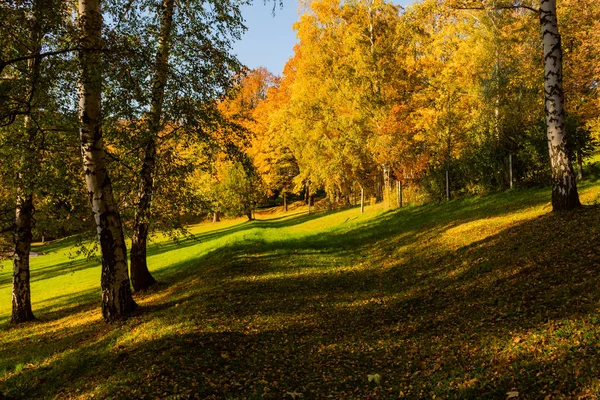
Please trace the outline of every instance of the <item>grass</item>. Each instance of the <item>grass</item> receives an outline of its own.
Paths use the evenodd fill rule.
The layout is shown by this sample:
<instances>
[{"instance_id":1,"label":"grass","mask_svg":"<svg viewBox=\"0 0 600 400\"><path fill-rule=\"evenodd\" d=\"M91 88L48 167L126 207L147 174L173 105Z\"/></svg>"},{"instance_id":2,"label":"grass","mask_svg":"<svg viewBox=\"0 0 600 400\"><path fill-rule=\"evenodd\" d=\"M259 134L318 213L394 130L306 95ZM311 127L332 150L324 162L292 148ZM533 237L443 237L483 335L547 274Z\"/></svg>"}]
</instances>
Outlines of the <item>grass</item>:
<instances>
[{"instance_id":1,"label":"grass","mask_svg":"<svg viewBox=\"0 0 600 400\"><path fill-rule=\"evenodd\" d=\"M357 208L308 216L300 210L289 214L263 214L254 222L232 221L191 227L196 239L176 244L159 237L149 250L149 264L160 284L149 292L135 295L141 309L127 321L112 326L102 323L99 308L99 267L97 262L80 259L68 260L73 244L67 240L36 248L45 255L32 259L32 289L36 322L17 327L8 325L10 310L10 267L5 265L0 278L0 354L0 392L8 399L140 398L271 399L507 398L509 392L521 398L597 398L600 394L600 207L600 183L588 181L579 187L584 209L561 215L551 215L548 189L518 191L391 211L373 207L362 216Z\"/></svg>"}]
</instances>

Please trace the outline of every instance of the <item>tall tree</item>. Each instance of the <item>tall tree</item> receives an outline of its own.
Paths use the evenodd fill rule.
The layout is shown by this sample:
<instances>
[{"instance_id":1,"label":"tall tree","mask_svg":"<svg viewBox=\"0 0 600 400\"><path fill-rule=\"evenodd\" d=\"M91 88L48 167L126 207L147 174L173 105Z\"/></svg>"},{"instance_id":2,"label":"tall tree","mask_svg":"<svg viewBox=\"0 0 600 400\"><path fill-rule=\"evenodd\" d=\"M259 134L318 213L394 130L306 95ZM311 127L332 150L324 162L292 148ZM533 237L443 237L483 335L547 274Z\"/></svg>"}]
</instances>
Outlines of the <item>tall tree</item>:
<instances>
[{"instance_id":1,"label":"tall tree","mask_svg":"<svg viewBox=\"0 0 600 400\"><path fill-rule=\"evenodd\" d=\"M79 113L81 148L86 182L93 215L95 220L102 258L101 288L102 292L102 313L105 320L110 322L121 319L134 310L136 305L132 297L127 262L127 255L121 220L114 197L112 186L106 167L106 157L102 135L101 95L102 85L102 71L101 56L103 19L99 0L78 0L80 37L79 42L80 77L79 82Z\"/></svg>"},{"instance_id":2,"label":"tall tree","mask_svg":"<svg viewBox=\"0 0 600 400\"><path fill-rule=\"evenodd\" d=\"M23 127L24 139L17 169L17 192L14 228L13 281L12 294L12 310L11 323L19 323L34 320L31 303L30 280L30 251L31 247L34 206L33 194L39 158L36 140L38 129L33 120L31 110L24 116ZM38 56L27 60L26 79L28 89L31 93L35 93L35 87L39 78L41 58L39 57L42 47L42 33L41 20L43 12L41 0L35 0L29 15L30 36L27 41L33 54Z\"/></svg>"},{"instance_id":3,"label":"tall tree","mask_svg":"<svg viewBox=\"0 0 600 400\"><path fill-rule=\"evenodd\" d=\"M553 211L572 210L580 205L576 184L576 177L568 154L563 85L563 54L561 44L561 38L558 28L556 8L556 0L540 0L540 20L544 53L544 82L547 135L552 171L552 201Z\"/></svg>"},{"instance_id":4,"label":"tall tree","mask_svg":"<svg viewBox=\"0 0 600 400\"><path fill-rule=\"evenodd\" d=\"M148 269L146 255L147 240L149 231L149 214L153 191L153 178L156 162L157 142L158 134L161 128L161 119L165 88L168 76L168 60L170 51L174 6L174 0L163 0L161 10L161 23L153 77L151 84L151 104L148 119L148 126L143 143L143 154L137 205L133 227L131 251L131 274L132 284L135 291L144 290L156 282Z\"/></svg>"},{"instance_id":5,"label":"tall tree","mask_svg":"<svg viewBox=\"0 0 600 400\"><path fill-rule=\"evenodd\" d=\"M116 122L107 131L108 143L122 145L128 148L130 160L136 172L130 178L139 185L133 202L135 206L132 228L131 277L135 291L146 289L156 281L149 272L146 256L147 240L152 231L159 228L171 230L179 228L178 219L172 215L164 216L156 207L164 190L173 180L186 181L180 177L164 177L159 174L169 169L161 167L174 141L191 144L206 140L219 119L215 101L231 86L235 74L241 69L240 64L231 53L231 41L239 37L244 28L239 10L241 2L237 0L219 1L188 1L184 7L174 0L141 0L125 6L120 1L110 0L108 11L112 17L108 27L117 44L116 51L108 61L114 68L107 72L110 86L106 91L107 116ZM125 125L135 126L135 129L124 129Z\"/></svg>"}]
</instances>

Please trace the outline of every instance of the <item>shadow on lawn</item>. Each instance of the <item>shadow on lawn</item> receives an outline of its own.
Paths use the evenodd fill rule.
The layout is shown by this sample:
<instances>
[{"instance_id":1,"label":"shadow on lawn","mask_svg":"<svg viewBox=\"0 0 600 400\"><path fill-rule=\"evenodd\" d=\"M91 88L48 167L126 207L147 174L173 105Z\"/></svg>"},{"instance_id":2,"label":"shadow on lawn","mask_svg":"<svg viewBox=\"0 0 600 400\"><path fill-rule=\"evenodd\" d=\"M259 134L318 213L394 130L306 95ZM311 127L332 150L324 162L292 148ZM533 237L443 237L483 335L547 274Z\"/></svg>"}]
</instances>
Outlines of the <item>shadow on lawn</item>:
<instances>
[{"instance_id":1,"label":"shadow on lawn","mask_svg":"<svg viewBox=\"0 0 600 400\"><path fill-rule=\"evenodd\" d=\"M36 267L31 274L31 281L34 282L53 278L61 275L70 274L92 268L97 268L99 264L97 260L93 259L84 259L80 260L74 260L52 265L41 267ZM12 276L7 276L0 279L0 289L4 286L8 286L12 284Z\"/></svg>"},{"instance_id":2,"label":"shadow on lawn","mask_svg":"<svg viewBox=\"0 0 600 400\"><path fill-rule=\"evenodd\" d=\"M235 225L224 228L212 230L206 233L190 235L176 241L172 241L158 244L154 244L149 247L147 253L148 257L162 254L175 250L182 249L211 241L220 239L224 237L248 231L258 228L269 228L273 229L288 228L316 219L323 217L325 215L332 215L346 211L348 209L341 209L327 212L325 211L312 212L309 214L305 212L301 213L295 213L290 215L277 218L257 219L250 221L245 221Z\"/></svg>"},{"instance_id":3,"label":"shadow on lawn","mask_svg":"<svg viewBox=\"0 0 600 400\"><path fill-rule=\"evenodd\" d=\"M508 391L519 390L519 398L576 397L597 389L600 342L598 307L600 300L600 207L589 207L564 215L546 215L511 227L491 237L451 252L436 248L399 255L398 249L414 246L421 250L423 235L439 236L450 226L505 213L510 204L493 205L485 198L383 214L376 221L349 231L314 235L301 240L235 242L200 258L174 266L164 273L174 290L122 325L109 327L97 322L53 331L60 339L49 349L43 332L26 334L27 353L11 353L14 343L3 343L0 354L3 366L49 359L49 365L27 368L3 381L1 391L15 398L73 396L97 390L101 398L146 398L195 395L204 399L240 398L281 399L296 391L308 399L335 398L370 399L441 397L446 398L505 398ZM118 339L136 326L154 321L169 327L187 322L191 328L118 347ZM68 308L80 302L91 304L85 297L69 299L63 313L87 311ZM381 386L367 380L368 374L381 374ZM541 198L512 209L538 204Z\"/></svg>"}]
</instances>

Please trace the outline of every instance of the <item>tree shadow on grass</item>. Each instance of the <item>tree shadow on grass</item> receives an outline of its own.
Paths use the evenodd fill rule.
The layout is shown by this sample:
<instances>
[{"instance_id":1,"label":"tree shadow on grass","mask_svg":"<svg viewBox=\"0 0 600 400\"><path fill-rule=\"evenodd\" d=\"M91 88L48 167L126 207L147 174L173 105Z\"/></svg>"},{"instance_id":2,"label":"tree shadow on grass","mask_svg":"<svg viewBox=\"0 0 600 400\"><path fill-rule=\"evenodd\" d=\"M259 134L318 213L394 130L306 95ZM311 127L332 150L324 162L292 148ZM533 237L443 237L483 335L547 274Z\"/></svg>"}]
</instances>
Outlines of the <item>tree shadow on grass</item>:
<instances>
[{"instance_id":1,"label":"tree shadow on grass","mask_svg":"<svg viewBox=\"0 0 600 400\"><path fill-rule=\"evenodd\" d=\"M56 277L67 274L71 274L91 268L98 268L99 266L98 261L94 259L83 259L81 260L74 260L46 266L37 266L31 270L31 282L35 282ZM12 276L8 276L0 279L0 288L7 286L12 285Z\"/></svg>"},{"instance_id":2,"label":"tree shadow on grass","mask_svg":"<svg viewBox=\"0 0 600 400\"><path fill-rule=\"evenodd\" d=\"M164 243L156 243L148 247L147 254L149 257L158 255L175 250L180 250L206 242L218 240L224 237L256 229L267 228L275 229L288 228L305 223L309 221L318 219L326 215L334 215L346 211L346 209L340 209L338 210L313 212L309 213L295 213L291 215L278 218L257 219L250 221L245 221L235 225L224 228L216 229L205 233L193 234L177 240Z\"/></svg>"},{"instance_id":3,"label":"tree shadow on grass","mask_svg":"<svg viewBox=\"0 0 600 400\"><path fill-rule=\"evenodd\" d=\"M225 319L230 314L243 321L271 318L278 315L293 321L295 316L303 314L310 334L324 347L347 347L349 353L359 355L349 360L337 359L331 362L349 362L357 367L366 358L387 374L391 388L420 398L421 392L410 392L419 384L426 393L463 398L482 397L503 398L514 388L521 390L521 397L537 398L556 393L568 397L581 395L595 387L598 377L595 367L600 359L598 322L600 250L600 208L587 207L574 213L542 216L511 227L491 237L464 247L457 252L434 252L414 257L409 264L401 263L388 268L296 275L294 263L282 265L275 256L244 258L245 248L238 257L227 263L222 254L212 253L206 261L216 258L224 263L222 283L209 297L209 313ZM266 266L281 275L259 279ZM253 243L254 252L261 253L260 244ZM391 359L401 359L407 365L399 366ZM352 398L374 396L367 391ZM331 266L323 263L315 269L327 269ZM360 383L360 373L350 386ZM315 243L307 243L306 248L313 249ZM362 369L365 375L374 369ZM232 246L226 253L236 253Z\"/></svg>"},{"instance_id":4,"label":"tree shadow on grass","mask_svg":"<svg viewBox=\"0 0 600 400\"><path fill-rule=\"evenodd\" d=\"M48 366L27 368L4 379L1 391L18 399L92 394L108 398L146 398L195 395L206 399L238 398L261 399L291 398L288 393L303 393L304 398L374 399L439 397L446 398L506 398L507 391L519 391L519 398L574 397L597 393L600 340L599 324L600 208L588 207L564 215L546 215L518 223L496 234L453 251L438 247L399 258L397 248L419 244L426 229L433 236L445 233L449 221L434 210L409 210L381 215L378 221L344 231L310 236L304 240L254 241L235 243L163 271L168 284L150 295L169 294L150 301L147 309L121 326L108 328L100 323L83 324L75 329L55 327L65 338L49 352L30 335L30 355L43 354ZM130 331L145 324L163 326L169 332L123 341ZM469 209L450 222L458 224L477 219L477 209ZM372 374L381 374L380 385L367 379ZM27 361L27 356L17 353L12 363ZM409 215L414 211L423 212L420 219ZM484 210L478 218L490 217Z\"/></svg>"}]
</instances>

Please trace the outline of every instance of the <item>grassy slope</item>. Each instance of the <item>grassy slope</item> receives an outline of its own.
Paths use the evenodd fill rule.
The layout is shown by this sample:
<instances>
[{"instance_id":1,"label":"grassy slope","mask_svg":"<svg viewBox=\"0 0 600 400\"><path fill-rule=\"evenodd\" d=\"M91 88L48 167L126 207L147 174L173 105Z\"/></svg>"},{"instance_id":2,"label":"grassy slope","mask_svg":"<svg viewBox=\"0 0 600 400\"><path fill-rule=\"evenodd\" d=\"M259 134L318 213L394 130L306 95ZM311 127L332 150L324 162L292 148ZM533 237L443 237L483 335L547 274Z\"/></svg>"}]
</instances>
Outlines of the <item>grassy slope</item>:
<instances>
[{"instance_id":1,"label":"grassy slope","mask_svg":"<svg viewBox=\"0 0 600 400\"><path fill-rule=\"evenodd\" d=\"M67 261L69 242L40 247L46 255L34 259L32 267L34 310L40 321L21 327L9 327L10 269L6 264L0 279L0 367L0 392L11 398L169 398L292 398L296 392L307 398L380 398L415 397L506 398L509 391L519 391L519 398L597 397L600 393L600 295L599 286L600 258L600 184L585 183L580 192L586 207L568 215L549 215L548 190L521 191L388 212L371 208L364 216L355 209L312 216L301 214L271 216L252 222L234 221L193 227L197 239L176 245L164 239L152 245L150 265L161 284L149 293L135 296L142 309L122 325L107 326L102 321L98 306L99 267L93 262L82 260ZM376 373L381 377L379 384L367 378Z\"/></svg>"}]
</instances>

